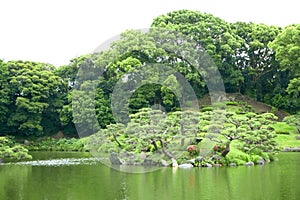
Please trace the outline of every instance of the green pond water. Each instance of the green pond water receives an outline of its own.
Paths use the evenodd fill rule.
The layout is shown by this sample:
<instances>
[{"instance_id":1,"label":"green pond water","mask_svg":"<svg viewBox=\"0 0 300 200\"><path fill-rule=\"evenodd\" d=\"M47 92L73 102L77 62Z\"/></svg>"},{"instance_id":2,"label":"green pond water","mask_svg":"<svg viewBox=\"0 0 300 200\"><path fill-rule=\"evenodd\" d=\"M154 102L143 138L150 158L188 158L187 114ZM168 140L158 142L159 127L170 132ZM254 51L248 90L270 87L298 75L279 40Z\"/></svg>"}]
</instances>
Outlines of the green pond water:
<instances>
[{"instance_id":1,"label":"green pond water","mask_svg":"<svg viewBox=\"0 0 300 200\"><path fill-rule=\"evenodd\" d=\"M209 200L214 199L222 200L227 199L250 200L268 199L272 200L281 199L287 200L300 199L300 153L281 153L279 156L279 161L262 166L246 167L242 166L238 167L179 169L165 168L151 172L140 174L123 173L105 166L85 153L68 153L40 152L33 154L35 160L39 159L41 161L36 161L6 164L0 165L0 200L20 200L24 199L33 200L91 200L95 199L104 200L135 199L148 200L172 200L176 199L183 200L205 199Z\"/></svg>"}]
</instances>

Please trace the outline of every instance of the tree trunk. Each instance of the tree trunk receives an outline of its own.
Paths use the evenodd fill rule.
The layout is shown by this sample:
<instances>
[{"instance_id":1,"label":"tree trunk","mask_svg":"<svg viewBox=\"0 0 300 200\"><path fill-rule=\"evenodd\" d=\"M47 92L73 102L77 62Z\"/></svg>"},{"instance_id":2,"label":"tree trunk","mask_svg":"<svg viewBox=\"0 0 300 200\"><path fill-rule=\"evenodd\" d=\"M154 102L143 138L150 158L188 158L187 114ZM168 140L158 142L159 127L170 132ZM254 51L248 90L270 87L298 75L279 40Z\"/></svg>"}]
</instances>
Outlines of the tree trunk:
<instances>
[{"instance_id":1,"label":"tree trunk","mask_svg":"<svg viewBox=\"0 0 300 200\"><path fill-rule=\"evenodd\" d=\"M224 151L223 151L221 155L224 157L226 157L226 156L230 151L230 143L232 142L228 142L227 144L226 142L226 147Z\"/></svg>"},{"instance_id":2,"label":"tree trunk","mask_svg":"<svg viewBox=\"0 0 300 200\"><path fill-rule=\"evenodd\" d=\"M158 141L160 141L162 149L162 151L166 156L170 158L174 158L174 156L170 153L166 151L165 150L163 141L161 139Z\"/></svg>"},{"instance_id":3,"label":"tree trunk","mask_svg":"<svg viewBox=\"0 0 300 200\"><path fill-rule=\"evenodd\" d=\"M115 134L113 134L113 136L115 140L119 147L122 147L121 143L117 140L117 138Z\"/></svg>"},{"instance_id":4,"label":"tree trunk","mask_svg":"<svg viewBox=\"0 0 300 200\"><path fill-rule=\"evenodd\" d=\"M154 145L156 151L160 153L161 153L155 141L150 142Z\"/></svg>"},{"instance_id":5,"label":"tree trunk","mask_svg":"<svg viewBox=\"0 0 300 200\"><path fill-rule=\"evenodd\" d=\"M180 129L182 137L183 136L181 140L181 146L184 146L185 140L184 136L185 132L184 125L182 124L180 124Z\"/></svg>"}]
</instances>

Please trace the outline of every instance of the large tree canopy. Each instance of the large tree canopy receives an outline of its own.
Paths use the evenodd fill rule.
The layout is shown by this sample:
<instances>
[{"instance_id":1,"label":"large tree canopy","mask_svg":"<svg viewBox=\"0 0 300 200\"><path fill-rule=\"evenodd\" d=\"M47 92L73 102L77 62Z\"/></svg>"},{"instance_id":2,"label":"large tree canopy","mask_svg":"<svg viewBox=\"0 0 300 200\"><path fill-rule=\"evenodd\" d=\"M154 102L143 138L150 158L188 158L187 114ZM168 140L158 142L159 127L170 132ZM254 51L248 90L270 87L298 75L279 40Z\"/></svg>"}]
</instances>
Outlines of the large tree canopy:
<instances>
[{"instance_id":1,"label":"large tree canopy","mask_svg":"<svg viewBox=\"0 0 300 200\"><path fill-rule=\"evenodd\" d=\"M3 75L7 75L1 80L2 82L1 87L7 88L0 91L5 92L9 100L8 107L10 112L6 115L8 119L4 126L10 127L11 131L25 135L35 134L36 135L42 134L43 130L42 122L43 118L51 117L51 115L57 112L56 110L62 103L59 95L62 82L61 78L55 75L53 72L55 68L48 64L32 62L14 61L6 62L6 67L3 67Z\"/></svg>"},{"instance_id":2,"label":"large tree canopy","mask_svg":"<svg viewBox=\"0 0 300 200\"><path fill-rule=\"evenodd\" d=\"M229 24L219 18L213 16L209 14L205 14L195 11L182 10L169 13L155 18L152 24L152 27L163 28L174 30L183 33L192 37L192 39L199 43L212 58L218 67L220 72L223 77L224 82L228 90L236 90L243 81L242 75L240 71L237 67L235 63L237 63L236 55L243 44L243 40L237 35L233 33Z\"/></svg>"},{"instance_id":3,"label":"large tree canopy","mask_svg":"<svg viewBox=\"0 0 300 200\"><path fill-rule=\"evenodd\" d=\"M278 35L275 40L271 42L269 46L276 52L276 60L280 61L281 68L285 70L289 70L292 74L292 76L299 76L300 70L300 24L296 25L292 25L288 26L283 30L281 34Z\"/></svg>"},{"instance_id":4,"label":"large tree canopy","mask_svg":"<svg viewBox=\"0 0 300 200\"><path fill-rule=\"evenodd\" d=\"M299 81L300 73L300 24L297 25L291 25L286 27L273 41L269 43L270 48L274 49L276 56L276 60L280 62L280 68L288 73L289 79L288 86L286 87L286 91L288 95L285 100L287 103L285 107L295 113L300 107L299 102L300 104L299 96L300 98L300 79Z\"/></svg>"},{"instance_id":5,"label":"large tree canopy","mask_svg":"<svg viewBox=\"0 0 300 200\"><path fill-rule=\"evenodd\" d=\"M299 90L300 25L290 25L283 30L279 27L260 24L240 22L230 23L212 15L196 11L180 10L157 16L153 21L148 33L140 31L128 30L120 35L120 39L112 43L107 50L82 56L72 59L68 65L56 68L48 64L33 62L13 61L5 62L0 59L0 125L0 134L37 135L55 133L60 129L66 132L75 133L74 123L83 123L89 121L81 115L85 112L94 114L101 128L118 121L113 115L111 107L120 108L125 104L121 101L113 101L114 93L120 96L127 95L125 91L130 89L130 97L126 105L129 109L129 113L133 114L145 107L154 107L173 112L179 110L181 98L188 102L190 97L184 93L181 80L185 79L191 86L197 97L201 98L209 92L207 81L208 77L215 77L215 68L198 68L197 58L203 59L204 55L194 55L205 51L217 67L222 77L227 92L239 92L290 112L299 112ZM93 106L93 110L81 110L83 113L73 113L73 108L80 109L82 105ZM80 97L88 97L85 102L74 102ZM85 93L81 91L85 88L91 88L96 90ZM208 58L200 61L207 65ZM140 88L131 88L139 83ZM86 126L88 131L94 128ZM91 78L91 83L85 81ZM188 50L195 50L194 54ZM151 81L144 81L147 77Z\"/></svg>"}]
</instances>

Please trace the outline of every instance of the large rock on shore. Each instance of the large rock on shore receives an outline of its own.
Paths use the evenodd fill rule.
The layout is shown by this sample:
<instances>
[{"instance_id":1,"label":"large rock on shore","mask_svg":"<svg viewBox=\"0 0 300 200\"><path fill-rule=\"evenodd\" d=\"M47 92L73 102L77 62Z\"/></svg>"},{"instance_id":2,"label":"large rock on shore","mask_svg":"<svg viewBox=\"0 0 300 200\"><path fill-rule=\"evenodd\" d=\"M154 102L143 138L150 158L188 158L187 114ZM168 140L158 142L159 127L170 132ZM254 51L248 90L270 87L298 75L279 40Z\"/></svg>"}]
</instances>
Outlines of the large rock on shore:
<instances>
[{"instance_id":1,"label":"large rock on shore","mask_svg":"<svg viewBox=\"0 0 300 200\"><path fill-rule=\"evenodd\" d=\"M178 168L176 167L178 167L178 163L177 163L176 159L172 158L172 167Z\"/></svg>"},{"instance_id":2,"label":"large rock on shore","mask_svg":"<svg viewBox=\"0 0 300 200\"><path fill-rule=\"evenodd\" d=\"M148 159L146 158L143 163L142 165L145 166L154 166L158 165L156 162L151 159Z\"/></svg>"},{"instance_id":3,"label":"large rock on shore","mask_svg":"<svg viewBox=\"0 0 300 200\"><path fill-rule=\"evenodd\" d=\"M163 167L167 167L171 165L165 160L161 159L161 164Z\"/></svg>"},{"instance_id":4,"label":"large rock on shore","mask_svg":"<svg viewBox=\"0 0 300 200\"><path fill-rule=\"evenodd\" d=\"M212 165L208 163L206 163L205 162L204 167L212 167Z\"/></svg>"},{"instance_id":5,"label":"large rock on shore","mask_svg":"<svg viewBox=\"0 0 300 200\"><path fill-rule=\"evenodd\" d=\"M252 162L248 162L243 165L245 166L254 166L254 163Z\"/></svg>"},{"instance_id":6,"label":"large rock on shore","mask_svg":"<svg viewBox=\"0 0 300 200\"><path fill-rule=\"evenodd\" d=\"M236 163L230 163L229 166L232 167L236 167L237 166Z\"/></svg>"},{"instance_id":7,"label":"large rock on shore","mask_svg":"<svg viewBox=\"0 0 300 200\"><path fill-rule=\"evenodd\" d=\"M258 165L264 165L265 163L266 162L262 159L259 159L257 162Z\"/></svg>"},{"instance_id":8,"label":"large rock on shore","mask_svg":"<svg viewBox=\"0 0 300 200\"><path fill-rule=\"evenodd\" d=\"M286 148L282 151L287 152L300 152L300 147L297 147L293 148Z\"/></svg>"},{"instance_id":9,"label":"large rock on shore","mask_svg":"<svg viewBox=\"0 0 300 200\"><path fill-rule=\"evenodd\" d=\"M193 165L189 163L184 163L186 164L181 164L180 163L179 168L187 169L195 167Z\"/></svg>"},{"instance_id":10,"label":"large rock on shore","mask_svg":"<svg viewBox=\"0 0 300 200\"><path fill-rule=\"evenodd\" d=\"M111 153L110 156L110 158L109 158L112 165L121 165L122 163L118 157L118 154L114 153Z\"/></svg>"}]
</instances>

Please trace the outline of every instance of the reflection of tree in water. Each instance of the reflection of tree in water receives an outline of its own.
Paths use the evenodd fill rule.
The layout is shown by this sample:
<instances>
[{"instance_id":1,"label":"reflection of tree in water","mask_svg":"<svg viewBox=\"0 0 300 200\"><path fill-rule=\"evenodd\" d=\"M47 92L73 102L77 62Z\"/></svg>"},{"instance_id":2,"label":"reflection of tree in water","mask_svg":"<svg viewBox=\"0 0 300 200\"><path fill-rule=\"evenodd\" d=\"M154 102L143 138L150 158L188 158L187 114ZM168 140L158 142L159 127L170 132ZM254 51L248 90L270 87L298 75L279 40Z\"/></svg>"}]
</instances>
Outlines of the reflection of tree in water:
<instances>
[{"instance_id":1,"label":"reflection of tree in water","mask_svg":"<svg viewBox=\"0 0 300 200\"><path fill-rule=\"evenodd\" d=\"M128 194L127 181L124 174L122 176L122 180L120 184L120 190L121 188L120 192L121 198L123 200L128 200L129 198Z\"/></svg>"},{"instance_id":2,"label":"reflection of tree in water","mask_svg":"<svg viewBox=\"0 0 300 200\"><path fill-rule=\"evenodd\" d=\"M26 185L29 185L29 178L27 177L30 177L32 172L32 167L30 166L24 166L8 165L4 165L6 166L1 166L0 171L0 199L20 199L20 197L27 193Z\"/></svg>"}]
</instances>

